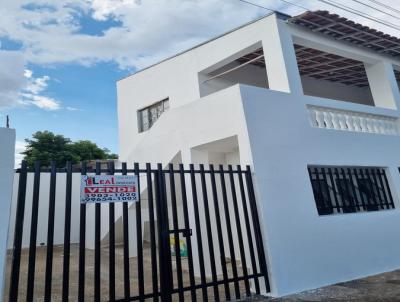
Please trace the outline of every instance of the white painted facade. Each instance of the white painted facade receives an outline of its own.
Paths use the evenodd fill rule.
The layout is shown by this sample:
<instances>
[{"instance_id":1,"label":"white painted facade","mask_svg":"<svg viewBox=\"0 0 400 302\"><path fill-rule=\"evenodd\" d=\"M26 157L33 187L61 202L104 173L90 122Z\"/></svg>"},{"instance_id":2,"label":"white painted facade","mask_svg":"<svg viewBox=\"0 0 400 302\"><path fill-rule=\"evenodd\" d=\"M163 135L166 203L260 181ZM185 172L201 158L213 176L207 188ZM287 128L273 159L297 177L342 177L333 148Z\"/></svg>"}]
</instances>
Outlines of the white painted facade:
<instances>
[{"instance_id":1,"label":"white painted facade","mask_svg":"<svg viewBox=\"0 0 400 302\"><path fill-rule=\"evenodd\" d=\"M120 161L132 162L195 163L250 164L254 172L256 189L273 296L279 296L395 269L400 268L400 177L398 169L400 165L400 140L399 123L400 93L392 70L400 67L400 60L332 39L287 23L275 13L263 18L123 79L117 83L120 150ZM307 165L376 166L386 167L396 208L386 211L318 216L307 170ZM300 76L293 43L364 62L370 89L347 86ZM169 97L169 110L163 113L150 130L139 133L137 115L138 110ZM216 71L221 72L237 65L234 60L261 47L264 53L266 69L252 65L247 65L230 73L206 82ZM342 118L351 119L356 125L350 130L341 128ZM367 127L356 126L363 124L372 125Z\"/></svg>"},{"instance_id":2,"label":"white painted facade","mask_svg":"<svg viewBox=\"0 0 400 302\"><path fill-rule=\"evenodd\" d=\"M15 159L15 130L7 128L0 128L0 193L0 223L1 221L0 230L0 269L1 275L0 296L3 296L4 284L6 269L7 241L8 233L8 227L10 222L11 200L12 202L13 174Z\"/></svg>"}]
</instances>

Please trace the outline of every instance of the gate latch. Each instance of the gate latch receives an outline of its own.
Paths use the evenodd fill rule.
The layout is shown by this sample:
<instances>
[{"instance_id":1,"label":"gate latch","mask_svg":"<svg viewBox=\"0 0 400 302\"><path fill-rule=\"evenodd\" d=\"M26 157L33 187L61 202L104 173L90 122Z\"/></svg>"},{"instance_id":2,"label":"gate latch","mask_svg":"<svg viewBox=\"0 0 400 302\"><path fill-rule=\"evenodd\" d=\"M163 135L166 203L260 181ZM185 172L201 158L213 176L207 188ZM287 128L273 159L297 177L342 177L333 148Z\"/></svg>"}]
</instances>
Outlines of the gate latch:
<instances>
[{"instance_id":1,"label":"gate latch","mask_svg":"<svg viewBox=\"0 0 400 302\"><path fill-rule=\"evenodd\" d=\"M184 237L187 237L192 236L192 229L177 229L175 230L169 230L168 232L169 234L173 234L182 233L183 238Z\"/></svg>"}]
</instances>

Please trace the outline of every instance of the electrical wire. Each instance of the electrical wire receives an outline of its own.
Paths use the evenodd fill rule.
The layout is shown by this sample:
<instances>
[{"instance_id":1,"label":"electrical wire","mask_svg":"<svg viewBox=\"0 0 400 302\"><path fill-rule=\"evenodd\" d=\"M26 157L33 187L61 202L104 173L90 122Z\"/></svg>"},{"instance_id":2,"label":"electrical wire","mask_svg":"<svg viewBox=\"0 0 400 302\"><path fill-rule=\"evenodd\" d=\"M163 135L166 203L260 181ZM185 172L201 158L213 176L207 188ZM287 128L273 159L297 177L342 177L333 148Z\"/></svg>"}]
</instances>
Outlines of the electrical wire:
<instances>
[{"instance_id":1,"label":"electrical wire","mask_svg":"<svg viewBox=\"0 0 400 302\"><path fill-rule=\"evenodd\" d=\"M396 30L400 31L400 27L399 27L394 24L390 22L387 22L381 19L372 16L368 14L342 4L340 4L331 0L316 0L318 1L340 9L351 13L370 20L381 24Z\"/></svg>"},{"instance_id":2,"label":"electrical wire","mask_svg":"<svg viewBox=\"0 0 400 302\"><path fill-rule=\"evenodd\" d=\"M385 14L392 17L397 19L400 20L400 17L399 17L395 15L393 15L382 10L371 5L365 3L359 0L352 0L352 1L360 4L369 8L373 9L377 11Z\"/></svg>"},{"instance_id":3,"label":"electrical wire","mask_svg":"<svg viewBox=\"0 0 400 302\"><path fill-rule=\"evenodd\" d=\"M399 31L400 31L400 27L395 24L375 17L369 14L334 1L330 0L316 0L320 2L337 8L348 12L358 16L378 23ZM246 0L238 0L238 1L261 8L268 10L272 12L276 12L275 10L262 6ZM307 10L311 10L304 6L293 3L287 0L279 0L279 1ZM377 1L375 0L368 0L371 1Z\"/></svg>"},{"instance_id":4,"label":"electrical wire","mask_svg":"<svg viewBox=\"0 0 400 302\"><path fill-rule=\"evenodd\" d=\"M292 5L305 10L310 10L306 7L301 5L285 0L279 0L281 1L288 4Z\"/></svg>"},{"instance_id":5,"label":"electrical wire","mask_svg":"<svg viewBox=\"0 0 400 302\"><path fill-rule=\"evenodd\" d=\"M259 5L255 3L249 2L251 1L241 0L237 0L239 1L243 3L244 3L260 8L265 9L272 12L276 12L275 10L268 8L264 6Z\"/></svg>"},{"instance_id":6,"label":"electrical wire","mask_svg":"<svg viewBox=\"0 0 400 302\"><path fill-rule=\"evenodd\" d=\"M384 7L389 10L400 14L400 10L397 9L389 5L388 5L376 0L367 0L369 1L376 4L381 6Z\"/></svg>"}]
</instances>

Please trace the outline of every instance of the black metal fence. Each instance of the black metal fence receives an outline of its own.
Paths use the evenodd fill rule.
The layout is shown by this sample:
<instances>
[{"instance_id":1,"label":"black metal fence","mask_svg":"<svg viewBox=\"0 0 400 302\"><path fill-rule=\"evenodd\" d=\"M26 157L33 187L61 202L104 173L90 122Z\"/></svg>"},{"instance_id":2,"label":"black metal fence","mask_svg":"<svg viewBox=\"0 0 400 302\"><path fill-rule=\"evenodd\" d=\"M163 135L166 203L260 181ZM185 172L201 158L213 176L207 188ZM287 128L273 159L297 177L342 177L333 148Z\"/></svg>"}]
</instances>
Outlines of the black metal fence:
<instances>
[{"instance_id":1,"label":"black metal fence","mask_svg":"<svg viewBox=\"0 0 400 302\"><path fill-rule=\"evenodd\" d=\"M319 166L309 166L308 169L318 213L321 215L326 215L338 213L347 213L367 211L376 211L395 208L394 203L385 169L374 167L341 167Z\"/></svg>"},{"instance_id":2,"label":"black metal fence","mask_svg":"<svg viewBox=\"0 0 400 302\"><path fill-rule=\"evenodd\" d=\"M13 302L20 300L33 301L37 299L47 301L83 301L87 300L102 301L160 301L227 301L251 295L252 290L257 293L264 289L269 292L269 285L266 262L250 167L242 170L240 166L235 167L192 165L187 169L182 165L169 165L166 170L160 163L155 167L148 164L142 169L137 162L131 170L123 163L121 169L115 169L113 163L109 163L105 170L98 162L95 169L88 169L85 163L75 169L69 162L65 168L60 169L53 163L50 168L41 168L38 161L32 170L24 161L19 169L18 190L8 295L8 300ZM80 204L79 213L72 212L72 203L80 201L73 198L73 192L80 189L73 186L73 176L90 174L134 174L138 176L140 197L139 202ZM41 200L39 192L44 189L40 184L43 173L50 173L50 182L48 188L47 240L45 250L45 261L37 267L37 253L38 211ZM65 192L62 218L55 213L57 187L57 177L65 173ZM79 215L79 241L74 252L75 245L71 241L71 215ZM63 234L64 238L61 248L53 244L55 224L64 224ZM24 252L22 240L24 230L30 231L29 246ZM33 176L32 199L27 199L27 178ZM87 246L87 235L94 231L94 250ZM32 202L31 217L26 217L24 212L28 202ZM143 226L145 220L150 234L145 242ZM132 240L136 241L136 250L132 258L130 244ZM27 268L21 267L21 260L26 253ZM24 229L24 222L30 219L30 228ZM102 227L109 229L105 238L101 231ZM101 221L105 210L109 219ZM37 287L39 282L45 283L41 288ZM89 228L89 223L94 220L94 226ZM132 221L136 228L131 229ZM60 264L55 269L54 263Z\"/></svg>"}]
</instances>

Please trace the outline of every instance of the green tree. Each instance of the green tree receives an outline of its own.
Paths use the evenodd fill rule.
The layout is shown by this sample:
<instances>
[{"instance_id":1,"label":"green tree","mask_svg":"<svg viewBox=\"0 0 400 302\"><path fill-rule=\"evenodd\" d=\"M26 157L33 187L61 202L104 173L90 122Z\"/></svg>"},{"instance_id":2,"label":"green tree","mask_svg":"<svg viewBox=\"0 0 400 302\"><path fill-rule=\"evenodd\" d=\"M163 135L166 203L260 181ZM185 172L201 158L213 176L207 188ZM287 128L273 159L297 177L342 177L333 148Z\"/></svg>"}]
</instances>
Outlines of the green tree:
<instances>
[{"instance_id":1,"label":"green tree","mask_svg":"<svg viewBox=\"0 0 400 302\"><path fill-rule=\"evenodd\" d=\"M82 140L73 143L68 146L72 153L77 155L78 157L79 155L79 161L86 161L99 159L102 160L109 159L113 159L117 158L115 154L110 154L109 150L104 148L104 149L99 148L96 144L88 140Z\"/></svg>"},{"instance_id":2,"label":"green tree","mask_svg":"<svg viewBox=\"0 0 400 302\"><path fill-rule=\"evenodd\" d=\"M66 162L69 161L76 163L81 161L113 159L118 157L114 154L110 154L109 150L100 148L93 142L86 140L74 142L62 135L57 135L49 131L38 131L32 135L32 139L24 139L27 143L26 150L22 153L29 166L32 167L36 160L40 160L42 166L50 166L51 161L56 161L57 167L65 167Z\"/></svg>"}]
</instances>

